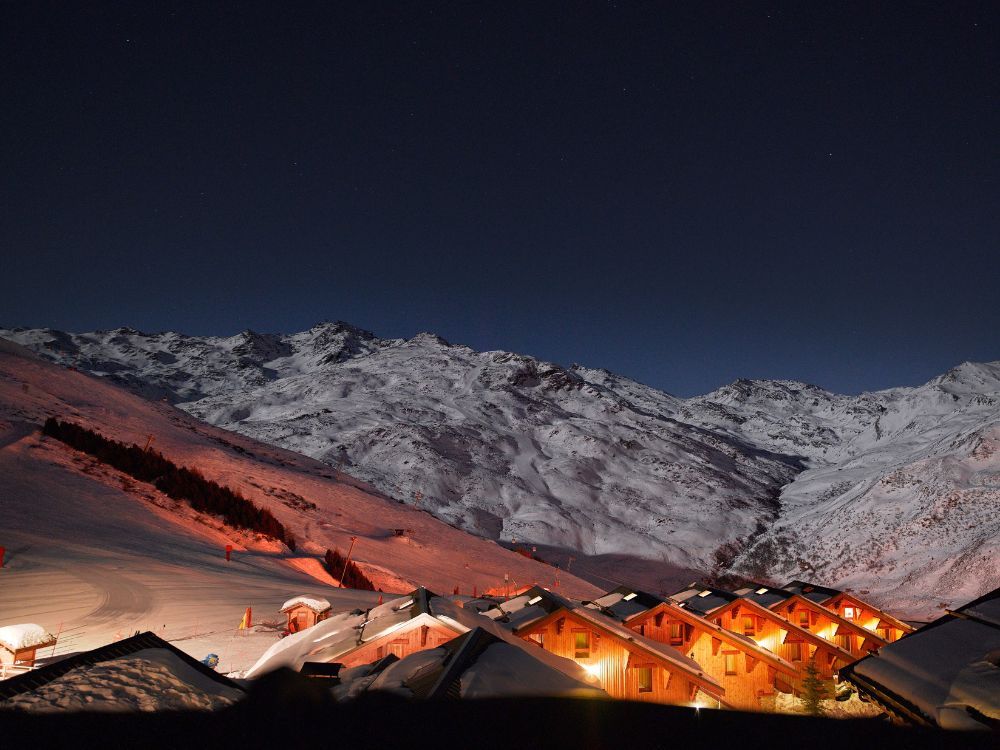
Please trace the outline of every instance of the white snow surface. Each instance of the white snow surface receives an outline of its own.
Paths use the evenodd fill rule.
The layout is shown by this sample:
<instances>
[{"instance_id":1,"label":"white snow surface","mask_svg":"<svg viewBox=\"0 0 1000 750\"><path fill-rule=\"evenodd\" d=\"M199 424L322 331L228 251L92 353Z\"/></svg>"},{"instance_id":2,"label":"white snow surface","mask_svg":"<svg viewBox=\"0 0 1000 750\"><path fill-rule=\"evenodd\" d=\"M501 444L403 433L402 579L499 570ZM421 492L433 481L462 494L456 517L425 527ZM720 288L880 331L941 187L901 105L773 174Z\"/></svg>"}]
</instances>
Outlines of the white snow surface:
<instances>
[{"instance_id":1,"label":"white snow surface","mask_svg":"<svg viewBox=\"0 0 1000 750\"><path fill-rule=\"evenodd\" d=\"M531 697L545 696L550 697L590 695L594 697L602 695L603 691L584 683L584 671L577 680L537 659L537 655L521 646L506 642L489 645L471 667L464 672L460 679L460 695L464 698ZM527 645L542 653L546 653L543 649Z\"/></svg>"},{"instance_id":2,"label":"white snow surface","mask_svg":"<svg viewBox=\"0 0 1000 750\"><path fill-rule=\"evenodd\" d=\"M0 644L7 646L12 651L31 647L53 640L54 637L41 626L33 623L25 623L0 627Z\"/></svg>"},{"instance_id":3,"label":"white snow surface","mask_svg":"<svg viewBox=\"0 0 1000 750\"><path fill-rule=\"evenodd\" d=\"M98 373L149 396L164 396L198 418L346 469L379 489L479 535L543 546L545 555L574 550L576 571L606 585L624 580L660 593L690 579L691 572L730 571L764 579L803 578L855 591L911 618L925 618L1000 586L1000 363L965 363L924 385L846 396L790 380L740 380L699 398L679 399L605 370L557 365L506 352L477 352L428 334L388 341L343 323L328 323L289 336L245 332L228 338L142 333L131 329L75 334L38 328L0 331L50 359Z\"/></svg>"},{"instance_id":4,"label":"white snow surface","mask_svg":"<svg viewBox=\"0 0 1000 750\"><path fill-rule=\"evenodd\" d=\"M215 682L187 664L174 653L164 649L143 649L127 656L79 667L29 692L20 694L0 704L4 708L46 713L68 711L115 711L216 710L238 701L243 696L240 691Z\"/></svg>"}]
</instances>

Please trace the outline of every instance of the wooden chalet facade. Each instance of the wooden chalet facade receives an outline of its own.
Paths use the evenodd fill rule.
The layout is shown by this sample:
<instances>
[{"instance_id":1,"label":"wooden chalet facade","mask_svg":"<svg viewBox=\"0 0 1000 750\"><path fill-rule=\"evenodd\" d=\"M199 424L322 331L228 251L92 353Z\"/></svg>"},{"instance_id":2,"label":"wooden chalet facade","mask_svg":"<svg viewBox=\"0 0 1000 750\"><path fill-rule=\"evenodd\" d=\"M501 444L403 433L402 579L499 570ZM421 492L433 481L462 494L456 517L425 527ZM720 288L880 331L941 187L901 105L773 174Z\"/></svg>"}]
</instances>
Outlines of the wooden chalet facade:
<instances>
[{"instance_id":1,"label":"wooden chalet facade","mask_svg":"<svg viewBox=\"0 0 1000 750\"><path fill-rule=\"evenodd\" d=\"M561 607L515 630L515 634L534 642L549 652L574 660L588 672L598 678L601 687L613 698L678 705L728 706L723 686L700 668L698 664L672 649L638 634L596 611L582 607Z\"/></svg>"},{"instance_id":2,"label":"wooden chalet facade","mask_svg":"<svg viewBox=\"0 0 1000 750\"><path fill-rule=\"evenodd\" d=\"M836 612L798 594L793 594L789 598L771 605L770 609L801 628L814 633L851 654L853 661L863 657L887 644L885 640L855 621L846 619Z\"/></svg>"},{"instance_id":3,"label":"wooden chalet facade","mask_svg":"<svg viewBox=\"0 0 1000 750\"><path fill-rule=\"evenodd\" d=\"M738 598L710 612L707 618L723 628L745 636L799 669L799 676L786 685L781 675L776 675L776 686L780 691L800 693L805 665L813 661L821 679L832 680L835 672L856 659L852 654L811 630L800 627L795 621L789 621L778 612L762 606L751 600Z\"/></svg>"},{"instance_id":4,"label":"wooden chalet facade","mask_svg":"<svg viewBox=\"0 0 1000 750\"><path fill-rule=\"evenodd\" d=\"M697 662L705 671L724 687L726 703L736 709L756 711L772 709L776 692L789 692L789 687L803 677L799 668L759 645L749 637L732 631L672 602L663 602L655 607L627 618L623 624L648 638L666 644Z\"/></svg>"},{"instance_id":5,"label":"wooden chalet facade","mask_svg":"<svg viewBox=\"0 0 1000 750\"><path fill-rule=\"evenodd\" d=\"M848 591L833 589L802 581L792 581L783 588L798 594L815 602L845 619L854 622L868 630L875 633L886 643L890 643L913 631L913 627Z\"/></svg>"}]
</instances>

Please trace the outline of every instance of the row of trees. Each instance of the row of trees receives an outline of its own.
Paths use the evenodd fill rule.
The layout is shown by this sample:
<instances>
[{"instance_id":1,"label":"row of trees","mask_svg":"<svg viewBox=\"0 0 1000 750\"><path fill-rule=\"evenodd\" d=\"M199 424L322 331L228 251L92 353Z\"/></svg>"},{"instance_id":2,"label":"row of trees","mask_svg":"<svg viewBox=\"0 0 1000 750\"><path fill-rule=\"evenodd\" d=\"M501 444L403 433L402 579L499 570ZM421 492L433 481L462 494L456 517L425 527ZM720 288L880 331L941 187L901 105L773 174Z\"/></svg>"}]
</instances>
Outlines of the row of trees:
<instances>
[{"instance_id":1,"label":"row of trees","mask_svg":"<svg viewBox=\"0 0 1000 750\"><path fill-rule=\"evenodd\" d=\"M333 578L340 580L342 585L348 588L375 591L376 587L372 582L353 561L348 562L344 556L337 550L327 549L324 558L324 564L326 569Z\"/></svg>"},{"instance_id":2,"label":"row of trees","mask_svg":"<svg viewBox=\"0 0 1000 750\"><path fill-rule=\"evenodd\" d=\"M206 478L196 470L174 464L159 453L106 438L98 433L75 424L50 418L43 425L43 433L88 454L138 480L152 484L169 497L186 502L196 511L220 516L229 526L255 531L283 542L293 551L297 547L294 537L267 509L259 507L239 493Z\"/></svg>"}]
</instances>

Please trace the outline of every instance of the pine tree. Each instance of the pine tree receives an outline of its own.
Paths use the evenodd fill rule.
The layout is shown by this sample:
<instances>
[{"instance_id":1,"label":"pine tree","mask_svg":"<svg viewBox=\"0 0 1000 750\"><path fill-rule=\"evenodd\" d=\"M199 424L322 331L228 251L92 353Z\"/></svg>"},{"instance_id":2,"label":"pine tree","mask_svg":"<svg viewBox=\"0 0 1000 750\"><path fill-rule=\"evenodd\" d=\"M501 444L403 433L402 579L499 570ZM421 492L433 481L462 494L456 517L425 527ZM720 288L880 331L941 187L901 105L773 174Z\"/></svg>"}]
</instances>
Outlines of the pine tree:
<instances>
[{"instance_id":1,"label":"pine tree","mask_svg":"<svg viewBox=\"0 0 1000 750\"><path fill-rule=\"evenodd\" d=\"M825 686L819 675L814 659L811 659L805 668L805 677L803 681L803 693L802 698L804 710L809 714L815 716L822 716L824 712L821 702L826 696Z\"/></svg>"}]
</instances>

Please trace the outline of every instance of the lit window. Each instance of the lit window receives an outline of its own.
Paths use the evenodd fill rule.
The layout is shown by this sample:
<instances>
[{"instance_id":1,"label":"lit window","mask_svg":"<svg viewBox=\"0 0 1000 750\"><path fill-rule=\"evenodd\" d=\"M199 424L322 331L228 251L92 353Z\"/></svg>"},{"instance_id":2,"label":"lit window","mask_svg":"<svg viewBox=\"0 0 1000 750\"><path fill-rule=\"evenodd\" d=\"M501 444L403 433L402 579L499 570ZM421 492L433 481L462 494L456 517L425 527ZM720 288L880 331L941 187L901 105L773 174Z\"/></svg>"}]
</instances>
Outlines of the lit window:
<instances>
[{"instance_id":1,"label":"lit window","mask_svg":"<svg viewBox=\"0 0 1000 750\"><path fill-rule=\"evenodd\" d=\"M623 601L629 601L635 598L636 598L637 594L634 592L628 594L623 597Z\"/></svg>"},{"instance_id":2,"label":"lit window","mask_svg":"<svg viewBox=\"0 0 1000 750\"><path fill-rule=\"evenodd\" d=\"M725 675L737 675L736 659L737 655L736 652L728 652L724 654L725 660Z\"/></svg>"},{"instance_id":3,"label":"lit window","mask_svg":"<svg viewBox=\"0 0 1000 750\"><path fill-rule=\"evenodd\" d=\"M697 595L702 598L709 596L711 593L711 591L706 589L702 591Z\"/></svg>"},{"instance_id":4,"label":"lit window","mask_svg":"<svg viewBox=\"0 0 1000 750\"><path fill-rule=\"evenodd\" d=\"M532 598L528 600L527 605L531 606L537 603L542 600L542 596L539 595Z\"/></svg>"},{"instance_id":5,"label":"lit window","mask_svg":"<svg viewBox=\"0 0 1000 750\"><path fill-rule=\"evenodd\" d=\"M589 658L590 654L590 633L587 631L576 631L574 634L574 658L578 659L585 658Z\"/></svg>"},{"instance_id":6,"label":"lit window","mask_svg":"<svg viewBox=\"0 0 1000 750\"><path fill-rule=\"evenodd\" d=\"M769 590L765 587L760 587L762 588L757 589L755 593L759 595L761 595L767 592Z\"/></svg>"},{"instance_id":7,"label":"lit window","mask_svg":"<svg viewBox=\"0 0 1000 750\"><path fill-rule=\"evenodd\" d=\"M844 608L844 617L848 619L854 619L855 615L855 608L850 606Z\"/></svg>"},{"instance_id":8,"label":"lit window","mask_svg":"<svg viewBox=\"0 0 1000 750\"><path fill-rule=\"evenodd\" d=\"M652 668L647 666L648 667L640 667L636 669L638 680L638 693L645 693L652 692Z\"/></svg>"},{"instance_id":9,"label":"lit window","mask_svg":"<svg viewBox=\"0 0 1000 750\"><path fill-rule=\"evenodd\" d=\"M744 616L743 621L743 631L744 635L749 636L755 636L755 624L753 616Z\"/></svg>"}]
</instances>

